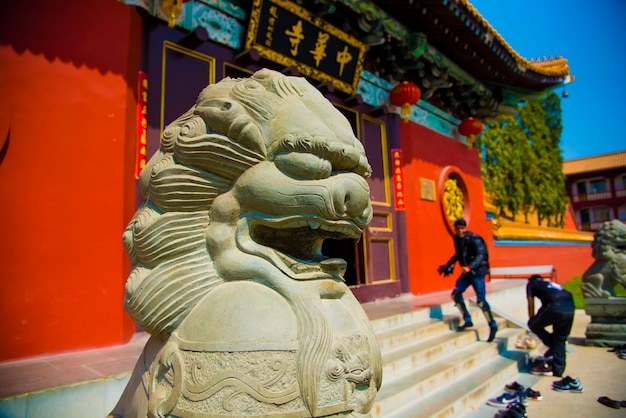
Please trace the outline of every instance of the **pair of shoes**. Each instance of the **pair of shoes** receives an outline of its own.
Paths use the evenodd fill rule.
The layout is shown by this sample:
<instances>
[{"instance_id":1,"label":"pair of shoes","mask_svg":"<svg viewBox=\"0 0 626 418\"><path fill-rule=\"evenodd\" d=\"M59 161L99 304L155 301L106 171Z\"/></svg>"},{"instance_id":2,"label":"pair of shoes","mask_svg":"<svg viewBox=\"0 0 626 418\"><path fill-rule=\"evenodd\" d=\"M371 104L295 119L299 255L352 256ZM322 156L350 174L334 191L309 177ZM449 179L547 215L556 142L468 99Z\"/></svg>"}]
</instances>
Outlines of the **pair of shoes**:
<instances>
[{"instance_id":1,"label":"pair of shoes","mask_svg":"<svg viewBox=\"0 0 626 418\"><path fill-rule=\"evenodd\" d=\"M579 379L577 378L571 378L570 376L566 376L566 377L558 381L553 382L552 386L553 390L561 392L582 393L584 389Z\"/></svg>"},{"instance_id":2,"label":"pair of shoes","mask_svg":"<svg viewBox=\"0 0 626 418\"><path fill-rule=\"evenodd\" d=\"M533 390L533 389L529 387L524 392L528 399L536 401L538 401L542 400L542 397L541 392Z\"/></svg>"},{"instance_id":3,"label":"pair of shoes","mask_svg":"<svg viewBox=\"0 0 626 418\"><path fill-rule=\"evenodd\" d=\"M490 323L490 332L487 342L492 342L495 338L496 334L498 330L497 324L494 321L491 325Z\"/></svg>"},{"instance_id":4,"label":"pair of shoes","mask_svg":"<svg viewBox=\"0 0 626 418\"><path fill-rule=\"evenodd\" d=\"M623 400L619 401L611 399L605 396L601 396L596 400L604 405L605 405L615 409L626 408L626 400Z\"/></svg>"},{"instance_id":5,"label":"pair of shoes","mask_svg":"<svg viewBox=\"0 0 626 418\"><path fill-rule=\"evenodd\" d=\"M512 381L514 382L505 385L504 388L507 392L513 393L526 390L525 386L522 385L516 381Z\"/></svg>"},{"instance_id":6,"label":"pair of shoes","mask_svg":"<svg viewBox=\"0 0 626 418\"><path fill-rule=\"evenodd\" d=\"M516 344L516 348L525 349L529 349L531 350L535 348L537 344L535 339L533 338L531 334L527 334L527 335L522 336L517 340Z\"/></svg>"},{"instance_id":7,"label":"pair of shoes","mask_svg":"<svg viewBox=\"0 0 626 418\"><path fill-rule=\"evenodd\" d=\"M542 361L534 364L529 367L529 371L531 374L540 375L552 375L552 366L550 362L546 361Z\"/></svg>"},{"instance_id":8,"label":"pair of shoes","mask_svg":"<svg viewBox=\"0 0 626 418\"><path fill-rule=\"evenodd\" d=\"M528 406L528 398L523 391L520 391L512 393L506 392L497 397L488 399L487 404L492 406L501 407L511 405L515 403L518 403L524 406Z\"/></svg>"},{"instance_id":9,"label":"pair of shoes","mask_svg":"<svg viewBox=\"0 0 626 418\"><path fill-rule=\"evenodd\" d=\"M513 394L521 392L525 395L527 399L537 401L542 400L542 396L540 392L534 390L530 387L527 388L516 381L505 385L504 388L506 391Z\"/></svg>"},{"instance_id":10,"label":"pair of shoes","mask_svg":"<svg viewBox=\"0 0 626 418\"><path fill-rule=\"evenodd\" d=\"M526 409L524 405L518 402L513 402L507 406L505 410L501 410L497 412L494 416L494 418L527 418Z\"/></svg>"},{"instance_id":11,"label":"pair of shoes","mask_svg":"<svg viewBox=\"0 0 626 418\"><path fill-rule=\"evenodd\" d=\"M465 330L465 329L473 327L473 323L471 322L465 322L464 324L457 327L456 330L458 332Z\"/></svg>"}]
</instances>

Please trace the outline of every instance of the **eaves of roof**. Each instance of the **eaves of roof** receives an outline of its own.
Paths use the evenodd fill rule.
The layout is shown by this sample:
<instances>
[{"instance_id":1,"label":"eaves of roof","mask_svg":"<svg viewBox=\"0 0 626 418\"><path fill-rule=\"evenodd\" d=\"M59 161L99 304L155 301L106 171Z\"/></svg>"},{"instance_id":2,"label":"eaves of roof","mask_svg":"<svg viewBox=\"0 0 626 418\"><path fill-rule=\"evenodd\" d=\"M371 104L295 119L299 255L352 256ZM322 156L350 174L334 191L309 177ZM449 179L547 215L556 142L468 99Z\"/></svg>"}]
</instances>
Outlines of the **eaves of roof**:
<instances>
[{"instance_id":1,"label":"eaves of roof","mask_svg":"<svg viewBox=\"0 0 626 418\"><path fill-rule=\"evenodd\" d=\"M371 0L374 4L407 28L412 33L422 33L426 35L427 42L482 83L489 85L498 85L535 92L541 92L553 86L572 81L567 60L558 56L534 60L524 58L512 48L471 3L466 0Z\"/></svg>"},{"instance_id":2,"label":"eaves of roof","mask_svg":"<svg viewBox=\"0 0 626 418\"><path fill-rule=\"evenodd\" d=\"M611 169L622 168L626 169L626 151L613 153L589 157L565 161L563 164L563 172L566 176L570 175L600 171Z\"/></svg>"}]
</instances>

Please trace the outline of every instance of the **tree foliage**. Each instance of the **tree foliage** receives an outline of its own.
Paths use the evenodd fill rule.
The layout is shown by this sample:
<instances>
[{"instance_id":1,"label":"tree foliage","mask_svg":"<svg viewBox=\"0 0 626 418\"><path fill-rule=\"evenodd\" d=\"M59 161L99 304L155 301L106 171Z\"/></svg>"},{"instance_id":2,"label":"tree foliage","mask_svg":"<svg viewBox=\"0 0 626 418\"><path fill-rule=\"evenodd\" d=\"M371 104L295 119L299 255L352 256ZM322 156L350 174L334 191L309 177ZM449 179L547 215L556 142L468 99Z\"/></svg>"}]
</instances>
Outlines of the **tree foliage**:
<instances>
[{"instance_id":1,"label":"tree foliage","mask_svg":"<svg viewBox=\"0 0 626 418\"><path fill-rule=\"evenodd\" d=\"M505 116L495 120L487 121L487 128L483 134L479 136L476 143L481 155L481 169L486 193L491 196L500 216L508 214L515 220L517 214L523 213L525 222L529 223L529 215L535 212L539 226L545 221L548 226L563 226L566 208L567 196L562 168L563 163L560 147L560 137L562 129L560 98L552 92L544 101L532 101L518 107L517 116Z\"/></svg>"}]
</instances>

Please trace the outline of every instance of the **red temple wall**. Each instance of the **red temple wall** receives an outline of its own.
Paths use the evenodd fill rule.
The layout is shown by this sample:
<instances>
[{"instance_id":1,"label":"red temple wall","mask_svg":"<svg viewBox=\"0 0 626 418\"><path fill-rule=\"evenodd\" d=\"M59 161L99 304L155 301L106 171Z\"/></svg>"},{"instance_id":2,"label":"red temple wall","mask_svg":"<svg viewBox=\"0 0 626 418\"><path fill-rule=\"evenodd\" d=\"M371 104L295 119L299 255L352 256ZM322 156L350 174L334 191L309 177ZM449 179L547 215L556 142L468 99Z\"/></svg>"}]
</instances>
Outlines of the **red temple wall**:
<instances>
[{"instance_id":1,"label":"red temple wall","mask_svg":"<svg viewBox=\"0 0 626 418\"><path fill-rule=\"evenodd\" d=\"M2 233L0 244L0 294L4 295L0 316L4 334L0 360L14 359L41 354L116 344L129 340L136 328L123 311L124 283L129 267L121 239L122 232L134 210L135 183L132 171L136 132L136 90L141 22L131 7L109 0L69 0L62 3L43 1L13 2L10 13L0 16L0 77L2 88L1 120L8 120L8 129L1 131L3 148L0 157L0 220Z\"/></svg>"},{"instance_id":2,"label":"red temple wall","mask_svg":"<svg viewBox=\"0 0 626 418\"><path fill-rule=\"evenodd\" d=\"M437 273L437 267L447 261L454 253L452 233L442 209L439 188L446 176L445 172L451 167L456 167L467 189L466 201L468 229L482 236L490 247L492 242L490 223L485 218L482 183L480 175L480 165L477 151L468 149L464 144L415 123L400 123L400 134L403 152L406 202L406 215L410 286L411 294L421 294L453 288L456 276L440 277ZM434 180L435 186L435 201L421 199L420 191L420 179Z\"/></svg>"},{"instance_id":3,"label":"red temple wall","mask_svg":"<svg viewBox=\"0 0 626 418\"><path fill-rule=\"evenodd\" d=\"M490 251L492 267L500 267L546 265L551 265L555 266L557 278L556 282L565 283L577 276L581 276L594 261L591 255L591 242L587 245L557 245L545 246L541 245L529 246L498 246Z\"/></svg>"},{"instance_id":4,"label":"red temple wall","mask_svg":"<svg viewBox=\"0 0 626 418\"><path fill-rule=\"evenodd\" d=\"M492 267L552 265L556 268L558 281L563 283L584 272L593 262L590 244L546 245L531 242L527 245L494 245L491 221L486 219L483 195L483 187L480 175L480 160L476 150L469 149L461 143L415 123L401 123L400 130L404 164L407 237L410 290L413 295L452 289L460 271L457 264L454 275L444 278L437 274L437 267L447 261L454 253L451 231L442 209L439 187L445 178L450 166L454 166L468 188L465 204L469 230L483 236L488 247ZM420 179L435 180L436 198L435 202L422 199L420 193ZM569 211L565 229L576 229Z\"/></svg>"}]
</instances>

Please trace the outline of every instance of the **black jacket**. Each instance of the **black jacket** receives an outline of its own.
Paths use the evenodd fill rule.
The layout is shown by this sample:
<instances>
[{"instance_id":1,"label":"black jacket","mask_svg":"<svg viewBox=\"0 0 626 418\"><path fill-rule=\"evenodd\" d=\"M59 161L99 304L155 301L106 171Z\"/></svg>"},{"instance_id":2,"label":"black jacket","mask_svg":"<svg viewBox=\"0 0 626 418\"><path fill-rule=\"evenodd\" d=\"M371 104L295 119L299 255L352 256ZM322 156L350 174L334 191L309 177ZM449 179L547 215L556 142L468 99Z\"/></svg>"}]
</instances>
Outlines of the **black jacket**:
<instances>
[{"instance_id":1,"label":"black jacket","mask_svg":"<svg viewBox=\"0 0 626 418\"><path fill-rule=\"evenodd\" d=\"M471 273L477 276L485 276L489 271L488 252L484 241L480 236L469 231L467 231L462 239L455 235L454 237L455 255L448 261L447 265L452 265L458 261L461 267L465 266L469 266Z\"/></svg>"},{"instance_id":2,"label":"black jacket","mask_svg":"<svg viewBox=\"0 0 626 418\"><path fill-rule=\"evenodd\" d=\"M527 297L531 298L536 297L542 302L541 310L550 309L561 312L573 312L575 308L572 294L561 286L558 284L538 277L536 278L529 279L526 289Z\"/></svg>"}]
</instances>

